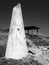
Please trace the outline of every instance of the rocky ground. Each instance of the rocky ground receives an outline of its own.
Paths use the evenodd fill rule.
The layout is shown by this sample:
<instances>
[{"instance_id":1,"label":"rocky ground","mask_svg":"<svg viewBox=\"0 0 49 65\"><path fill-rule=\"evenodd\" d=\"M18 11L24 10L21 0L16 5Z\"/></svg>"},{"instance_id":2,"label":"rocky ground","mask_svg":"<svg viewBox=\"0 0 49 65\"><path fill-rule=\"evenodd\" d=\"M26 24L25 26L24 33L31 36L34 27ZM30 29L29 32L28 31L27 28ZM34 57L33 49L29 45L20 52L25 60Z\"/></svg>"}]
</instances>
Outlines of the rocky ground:
<instances>
[{"instance_id":1,"label":"rocky ground","mask_svg":"<svg viewBox=\"0 0 49 65\"><path fill-rule=\"evenodd\" d=\"M46 39L46 37L36 37L35 39L33 38L33 42L32 39L30 39L28 38L27 42L31 43L29 44L30 46L28 47L29 52L32 54L32 56L34 56L34 58L32 59L36 60L42 64L44 65L49 65L49 46L48 46L49 45L48 39ZM32 40L29 42L29 40ZM30 44L31 44L31 45Z\"/></svg>"},{"instance_id":2,"label":"rocky ground","mask_svg":"<svg viewBox=\"0 0 49 65\"><path fill-rule=\"evenodd\" d=\"M0 33L0 65L49 65L49 37L45 36L42 36L38 35L40 36L32 35L34 36L28 35L26 35L27 42L28 52L28 57L21 60L20 58L20 60L16 60L3 58L1 58L5 56L5 54L6 46L8 37L8 33Z\"/></svg>"},{"instance_id":3,"label":"rocky ground","mask_svg":"<svg viewBox=\"0 0 49 65\"><path fill-rule=\"evenodd\" d=\"M0 65L42 65L42 64L38 62L33 60L33 56L29 55L29 57L17 60L9 59L4 58L0 58Z\"/></svg>"}]
</instances>

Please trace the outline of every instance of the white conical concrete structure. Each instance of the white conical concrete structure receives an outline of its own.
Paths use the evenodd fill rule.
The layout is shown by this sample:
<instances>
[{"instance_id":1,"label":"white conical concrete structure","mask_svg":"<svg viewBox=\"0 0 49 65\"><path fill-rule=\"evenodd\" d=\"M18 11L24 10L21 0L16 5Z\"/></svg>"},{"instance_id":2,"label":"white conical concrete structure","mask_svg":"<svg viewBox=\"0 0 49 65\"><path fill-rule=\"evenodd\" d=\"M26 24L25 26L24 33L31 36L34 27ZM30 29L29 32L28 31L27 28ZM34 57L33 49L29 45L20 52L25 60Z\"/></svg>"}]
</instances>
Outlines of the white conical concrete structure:
<instances>
[{"instance_id":1,"label":"white conical concrete structure","mask_svg":"<svg viewBox=\"0 0 49 65\"><path fill-rule=\"evenodd\" d=\"M9 34L7 45L5 57L6 58L18 59L22 59L22 58L27 56L28 55L28 51L26 43L25 33L24 28L22 15L21 6L19 3L18 5L13 8L13 10L11 22Z\"/></svg>"}]
</instances>

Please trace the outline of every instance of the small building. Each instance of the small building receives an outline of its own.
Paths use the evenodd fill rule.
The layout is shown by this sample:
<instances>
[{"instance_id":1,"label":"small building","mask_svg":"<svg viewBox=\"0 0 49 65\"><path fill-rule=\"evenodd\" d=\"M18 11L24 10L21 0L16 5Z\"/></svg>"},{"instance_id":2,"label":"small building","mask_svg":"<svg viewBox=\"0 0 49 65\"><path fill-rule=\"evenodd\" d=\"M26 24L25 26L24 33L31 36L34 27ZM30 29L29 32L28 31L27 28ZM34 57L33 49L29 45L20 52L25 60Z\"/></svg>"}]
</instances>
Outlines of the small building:
<instances>
[{"instance_id":1,"label":"small building","mask_svg":"<svg viewBox=\"0 0 49 65\"><path fill-rule=\"evenodd\" d=\"M25 27L25 34L26 32L29 36L31 30L32 33L31 33L33 36L33 31L36 30L37 32L37 36L38 34L38 30L41 28L34 26L29 26Z\"/></svg>"}]
</instances>

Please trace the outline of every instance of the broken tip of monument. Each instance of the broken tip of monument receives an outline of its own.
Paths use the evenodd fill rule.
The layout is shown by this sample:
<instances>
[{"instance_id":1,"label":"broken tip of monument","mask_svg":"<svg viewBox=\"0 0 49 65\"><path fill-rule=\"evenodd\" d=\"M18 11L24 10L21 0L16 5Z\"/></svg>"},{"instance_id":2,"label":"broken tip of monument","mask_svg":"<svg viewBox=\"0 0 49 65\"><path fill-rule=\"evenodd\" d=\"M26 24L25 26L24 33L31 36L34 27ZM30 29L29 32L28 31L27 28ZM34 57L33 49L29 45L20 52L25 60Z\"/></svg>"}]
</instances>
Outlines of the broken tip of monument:
<instances>
[{"instance_id":1,"label":"broken tip of monument","mask_svg":"<svg viewBox=\"0 0 49 65\"><path fill-rule=\"evenodd\" d=\"M21 4L19 2L18 5L13 7L13 11L14 10L18 8L20 9L21 8Z\"/></svg>"},{"instance_id":2,"label":"broken tip of monument","mask_svg":"<svg viewBox=\"0 0 49 65\"><path fill-rule=\"evenodd\" d=\"M7 43L7 45L5 57L5 58L9 59L7 58L17 59L21 59L27 57L28 53L28 51L27 47L25 34L23 22L22 13L21 8L21 4L19 3L18 5L13 8L12 16L10 28L9 35Z\"/></svg>"}]
</instances>

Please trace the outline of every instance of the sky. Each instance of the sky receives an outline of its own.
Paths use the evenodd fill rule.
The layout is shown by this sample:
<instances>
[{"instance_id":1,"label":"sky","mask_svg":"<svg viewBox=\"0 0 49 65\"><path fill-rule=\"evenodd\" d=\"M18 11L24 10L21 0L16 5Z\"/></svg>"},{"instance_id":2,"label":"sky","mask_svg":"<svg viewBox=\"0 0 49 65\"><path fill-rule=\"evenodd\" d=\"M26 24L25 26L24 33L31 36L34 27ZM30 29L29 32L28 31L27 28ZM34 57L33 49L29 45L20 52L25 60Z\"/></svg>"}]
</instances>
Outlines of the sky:
<instances>
[{"instance_id":1,"label":"sky","mask_svg":"<svg viewBox=\"0 0 49 65\"><path fill-rule=\"evenodd\" d=\"M22 8L21 6L22 9L22 13L24 22L24 26L35 26L40 27L40 28L39 32L45 35L49 35L49 2L47 1L39 1L25 0L0 0L0 29L3 28L9 28L10 26L11 19L13 7L15 6L19 3L21 3Z\"/></svg>"}]
</instances>

